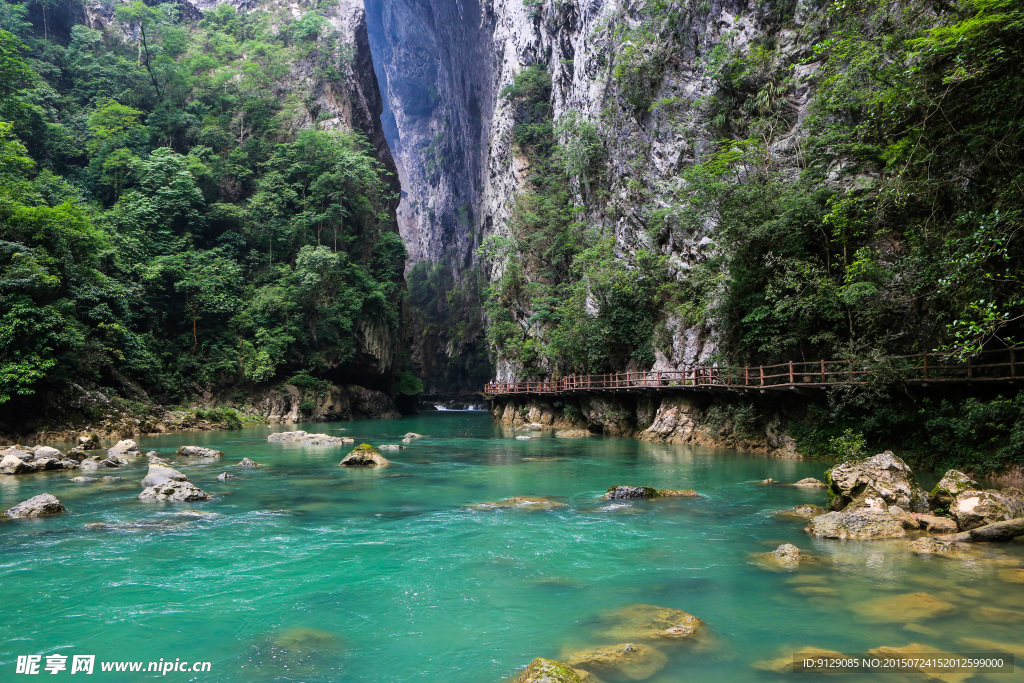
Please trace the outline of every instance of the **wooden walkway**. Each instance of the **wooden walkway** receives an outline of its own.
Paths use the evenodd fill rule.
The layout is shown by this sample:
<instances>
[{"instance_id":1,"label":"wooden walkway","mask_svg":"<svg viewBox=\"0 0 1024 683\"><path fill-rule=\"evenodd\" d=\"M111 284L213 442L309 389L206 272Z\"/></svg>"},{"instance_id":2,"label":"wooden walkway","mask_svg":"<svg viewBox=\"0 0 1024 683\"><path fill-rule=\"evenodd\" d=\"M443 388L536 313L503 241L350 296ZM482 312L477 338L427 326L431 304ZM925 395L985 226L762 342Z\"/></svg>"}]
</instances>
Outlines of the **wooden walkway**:
<instances>
[{"instance_id":1,"label":"wooden walkway","mask_svg":"<svg viewBox=\"0 0 1024 683\"><path fill-rule=\"evenodd\" d=\"M826 389L833 386L867 383L872 375L887 374L906 383L922 386L932 383L956 384L969 383L1011 383L1024 378L1024 346L983 352L964 362L951 362L931 353L889 358L882 362L840 361L791 362L767 366L695 366L676 371L660 372L650 371L568 376L557 380L489 383L482 392L486 398L518 394L537 395L553 395L580 392L652 391L685 389L751 391L814 389Z\"/></svg>"}]
</instances>

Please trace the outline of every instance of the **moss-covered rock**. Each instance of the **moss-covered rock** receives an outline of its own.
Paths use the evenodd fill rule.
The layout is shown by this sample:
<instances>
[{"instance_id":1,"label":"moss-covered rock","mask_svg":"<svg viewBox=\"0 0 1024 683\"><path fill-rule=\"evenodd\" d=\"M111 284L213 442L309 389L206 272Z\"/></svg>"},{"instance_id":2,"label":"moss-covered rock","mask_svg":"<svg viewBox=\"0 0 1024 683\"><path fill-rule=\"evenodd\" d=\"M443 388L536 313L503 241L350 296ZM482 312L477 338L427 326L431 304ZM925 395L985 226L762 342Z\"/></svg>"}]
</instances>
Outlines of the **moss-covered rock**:
<instances>
[{"instance_id":1,"label":"moss-covered rock","mask_svg":"<svg viewBox=\"0 0 1024 683\"><path fill-rule=\"evenodd\" d=\"M965 491L979 489L980 485L965 474L957 470L948 470L929 494L930 500L934 507L948 508L957 495Z\"/></svg>"},{"instance_id":2,"label":"moss-covered rock","mask_svg":"<svg viewBox=\"0 0 1024 683\"><path fill-rule=\"evenodd\" d=\"M581 679L577 672L570 666L562 662L545 658L538 657L532 661L520 675L514 679L512 683L581 683Z\"/></svg>"},{"instance_id":3,"label":"moss-covered rock","mask_svg":"<svg viewBox=\"0 0 1024 683\"><path fill-rule=\"evenodd\" d=\"M838 511L843 509L869 488L880 496L886 505L896 505L909 512L926 512L929 508L927 495L917 483L909 466L889 450L862 461L846 462L837 465L825 473L828 488L830 509Z\"/></svg>"},{"instance_id":4,"label":"moss-covered rock","mask_svg":"<svg viewBox=\"0 0 1024 683\"><path fill-rule=\"evenodd\" d=\"M646 604L634 604L626 607L606 612L602 615L602 620L610 625L602 634L609 639L629 641L660 641L690 639L702 635L706 628L705 623L694 615L679 609Z\"/></svg>"},{"instance_id":5,"label":"moss-covered rock","mask_svg":"<svg viewBox=\"0 0 1024 683\"><path fill-rule=\"evenodd\" d=\"M693 490L681 490L661 489L657 491L659 497L666 497L687 498L700 497L699 493Z\"/></svg>"},{"instance_id":6,"label":"moss-covered rock","mask_svg":"<svg viewBox=\"0 0 1024 683\"><path fill-rule=\"evenodd\" d=\"M571 653L565 659L571 667L591 672L596 675L635 680L639 681L649 678L664 668L667 662L667 656L657 648L642 644L622 643L614 645L604 646Z\"/></svg>"}]
</instances>

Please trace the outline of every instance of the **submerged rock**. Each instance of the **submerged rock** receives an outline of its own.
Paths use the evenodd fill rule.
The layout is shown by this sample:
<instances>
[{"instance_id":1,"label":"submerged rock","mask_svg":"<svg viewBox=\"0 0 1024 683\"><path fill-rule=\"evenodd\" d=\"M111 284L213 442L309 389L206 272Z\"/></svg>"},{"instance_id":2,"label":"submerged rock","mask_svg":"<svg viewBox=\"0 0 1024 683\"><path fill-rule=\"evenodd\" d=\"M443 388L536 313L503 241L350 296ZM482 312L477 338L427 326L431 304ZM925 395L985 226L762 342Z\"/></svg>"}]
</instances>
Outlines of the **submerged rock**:
<instances>
[{"instance_id":1,"label":"submerged rock","mask_svg":"<svg viewBox=\"0 0 1024 683\"><path fill-rule=\"evenodd\" d=\"M292 431L288 432L281 432L269 434L267 438L268 442L274 443L297 442L307 435L307 432L303 431Z\"/></svg>"},{"instance_id":2,"label":"submerged rock","mask_svg":"<svg viewBox=\"0 0 1024 683\"><path fill-rule=\"evenodd\" d=\"M605 499L617 500L638 499L650 499L659 497L658 491L652 487L644 486L630 486L616 485L608 489L604 496Z\"/></svg>"},{"instance_id":3,"label":"submerged rock","mask_svg":"<svg viewBox=\"0 0 1024 683\"><path fill-rule=\"evenodd\" d=\"M960 530L965 531L996 522L1019 518L1024 515L1024 493L1014 487L1000 490L966 490L957 494L949 507L950 514L956 521Z\"/></svg>"},{"instance_id":4,"label":"submerged rock","mask_svg":"<svg viewBox=\"0 0 1024 683\"><path fill-rule=\"evenodd\" d=\"M909 512L926 512L929 508L927 496L917 483L909 466L889 450L862 461L847 462L837 465L826 473L826 479L828 483L829 507L836 511L842 510L869 488L888 505L896 505Z\"/></svg>"},{"instance_id":5,"label":"submerged rock","mask_svg":"<svg viewBox=\"0 0 1024 683\"><path fill-rule=\"evenodd\" d=\"M467 506L473 509L486 510L504 508L512 508L536 510L548 510L567 507L567 504L540 497L515 496L502 500L475 504Z\"/></svg>"},{"instance_id":6,"label":"submerged rock","mask_svg":"<svg viewBox=\"0 0 1024 683\"><path fill-rule=\"evenodd\" d=\"M827 511L821 506L810 504L804 505L799 505L791 509L779 511L775 514L780 517L805 520L809 520L823 514Z\"/></svg>"},{"instance_id":7,"label":"submerged rock","mask_svg":"<svg viewBox=\"0 0 1024 683\"><path fill-rule=\"evenodd\" d=\"M648 645L629 643L623 643L572 653L565 659L572 668L588 671L598 676L604 675L622 677L639 681L649 678L664 668L667 662L666 654L657 649Z\"/></svg>"},{"instance_id":8,"label":"submerged rock","mask_svg":"<svg viewBox=\"0 0 1024 683\"><path fill-rule=\"evenodd\" d=\"M759 481L755 483L757 483L767 485L772 485L777 483L777 481L772 478L768 478Z\"/></svg>"},{"instance_id":9,"label":"submerged rock","mask_svg":"<svg viewBox=\"0 0 1024 683\"><path fill-rule=\"evenodd\" d=\"M564 663L549 659L537 657L511 683L582 683L583 680L573 668Z\"/></svg>"},{"instance_id":10,"label":"submerged rock","mask_svg":"<svg viewBox=\"0 0 1024 683\"><path fill-rule=\"evenodd\" d=\"M970 490L980 489L980 485L962 472L950 469L946 472L942 478L929 494L932 505L936 507L948 507L958 494Z\"/></svg>"},{"instance_id":11,"label":"submerged rock","mask_svg":"<svg viewBox=\"0 0 1024 683\"><path fill-rule=\"evenodd\" d=\"M826 488L826 484L818 479L812 477L808 477L795 482L793 485L797 487L806 488Z\"/></svg>"},{"instance_id":12,"label":"submerged rock","mask_svg":"<svg viewBox=\"0 0 1024 683\"><path fill-rule=\"evenodd\" d=\"M579 438L588 437L592 435L588 430L578 429L572 429L568 430L560 430L555 433L555 437L562 438Z\"/></svg>"},{"instance_id":13,"label":"submerged rock","mask_svg":"<svg viewBox=\"0 0 1024 683\"><path fill-rule=\"evenodd\" d=\"M857 603L852 606L854 611L873 620L897 623L921 621L954 612L956 608L953 604L925 592L914 592L900 595L881 597Z\"/></svg>"},{"instance_id":14,"label":"submerged rock","mask_svg":"<svg viewBox=\"0 0 1024 683\"><path fill-rule=\"evenodd\" d=\"M210 458L220 458L224 455L222 451L199 446L182 446L177 449L177 455L185 457Z\"/></svg>"},{"instance_id":15,"label":"submerged rock","mask_svg":"<svg viewBox=\"0 0 1024 683\"><path fill-rule=\"evenodd\" d=\"M806 658L842 658L843 654L839 652L812 647L803 647L792 649L784 649L779 657L768 660L755 661L750 665L756 669L781 674L794 673L794 661Z\"/></svg>"},{"instance_id":16,"label":"submerged rock","mask_svg":"<svg viewBox=\"0 0 1024 683\"><path fill-rule=\"evenodd\" d=\"M244 468L254 468L261 467L261 465L247 457L245 457L237 463L237 467Z\"/></svg>"},{"instance_id":17,"label":"submerged rock","mask_svg":"<svg viewBox=\"0 0 1024 683\"><path fill-rule=\"evenodd\" d=\"M406 447L396 444L382 444L377 447L379 451L380 450L397 451L402 449Z\"/></svg>"},{"instance_id":18,"label":"submerged rock","mask_svg":"<svg viewBox=\"0 0 1024 683\"><path fill-rule=\"evenodd\" d=\"M377 467L390 465L391 463L369 444L362 444L351 451L339 464L339 466L348 467L361 467L370 466Z\"/></svg>"},{"instance_id":19,"label":"submerged rock","mask_svg":"<svg viewBox=\"0 0 1024 683\"><path fill-rule=\"evenodd\" d=\"M691 638L702 635L706 627L704 622L690 613L678 609L646 604L636 604L602 614L602 620L614 624L602 634L611 639L628 641L667 640L677 640Z\"/></svg>"},{"instance_id":20,"label":"submerged rock","mask_svg":"<svg viewBox=\"0 0 1024 683\"><path fill-rule=\"evenodd\" d=\"M140 451L136 442L131 439L126 439L120 441L107 451L109 457L113 457L117 456L134 458L140 455Z\"/></svg>"},{"instance_id":21,"label":"submerged rock","mask_svg":"<svg viewBox=\"0 0 1024 683\"><path fill-rule=\"evenodd\" d=\"M900 537L907 535L902 522L887 511L869 508L860 508L849 511L831 512L812 518L806 530L812 535L825 538L860 540Z\"/></svg>"},{"instance_id":22,"label":"submerged rock","mask_svg":"<svg viewBox=\"0 0 1024 683\"><path fill-rule=\"evenodd\" d=\"M63 513L67 511L63 504L56 497L51 494L40 494L24 501L13 507L6 510L6 515L11 518L23 518L49 516Z\"/></svg>"},{"instance_id":23,"label":"submerged rock","mask_svg":"<svg viewBox=\"0 0 1024 683\"><path fill-rule=\"evenodd\" d=\"M783 562L790 563L798 563L801 558L801 553L798 547L792 544L781 544L778 548L771 553L774 557Z\"/></svg>"},{"instance_id":24,"label":"submerged rock","mask_svg":"<svg viewBox=\"0 0 1024 683\"><path fill-rule=\"evenodd\" d=\"M941 541L932 537L924 537L909 543L909 548L915 552L924 555L963 556L971 553L968 546L962 543Z\"/></svg>"},{"instance_id":25,"label":"submerged rock","mask_svg":"<svg viewBox=\"0 0 1024 683\"><path fill-rule=\"evenodd\" d=\"M280 632L273 641L274 646L292 653L311 652L320 652L339 648L342 640L334 634L324 631L307 627L293 627Z\"/></svg>"},{"instance_id":26,"label":"submerged rock","mask_svg":"<svg viewBox=\"0 0 1024 683\"><path fill-rule=\"evenodd\" d=\"M217 480L224 481L228 479L235 478L236 478L236 475L228 473L229 472L224 472L217 476Z\"/></svg>"},{"instance_id":27,"label":"submerged rock","mask_svg":"<svg viewBox=\"0 0 1024 683\"><path fill-rule=\"evenodd\" d=\"M188 482L187 476L175 469L168 466L156 463L151 463L146 476L141 482L141 487L146 488L155 487L172 482Z\"/></svg>"},{"instance_id":28,"label":"submerged rock","mask_svg":"<svg viewBox=\"0 0 1024 683\"><path fill-rule=\"evenodd\" d=\"M701 495L694 490L681 490L661 489L657 491L659 497L674 497L687 498L698 497Z\"/></svg>"},{"instance_id":29,"label":"submerged rock","mask_svg":"<svg viewBox=\"0 0 1024 683\"><path fill-rule=\"evenodd\" d=\"M78 476L70 479L71 482L80 483L89 483L97 481L97 479L93 477L83 476Z\"/></svg>"},{"instance_id":30,"label":"submerged rock","mask_svg":"<svg viewBox=\"0 0 1024 683\"><path fill-rule=\"evenodd\" d=\"M415 439L424 438L423 435L417 433L411 432L407 432L403 437L403 439L407 439L411 440Z\"/></svg>"},{"instance_id":31,"label":"submerged rock","mask_svg":"<svg viewBox=\"0 0 1024 683\"><path fill-rule=\"evenodd\" d=\"M169 481L159 485L147 488L140 493L139 500L148 501L153 500L157 501L186 502L204 501L210 498L209 494L187 481Z\"/></svg>"}]
</instances>

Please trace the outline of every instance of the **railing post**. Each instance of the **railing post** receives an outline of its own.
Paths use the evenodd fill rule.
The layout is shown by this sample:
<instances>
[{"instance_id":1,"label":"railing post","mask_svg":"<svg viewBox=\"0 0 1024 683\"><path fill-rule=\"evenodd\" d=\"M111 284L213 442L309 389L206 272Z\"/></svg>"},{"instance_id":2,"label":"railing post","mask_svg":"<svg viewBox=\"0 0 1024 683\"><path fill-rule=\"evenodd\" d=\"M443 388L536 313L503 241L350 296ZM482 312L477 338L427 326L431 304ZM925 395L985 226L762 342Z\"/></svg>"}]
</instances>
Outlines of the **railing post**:
<instances>
[{"instance_id":1,"label":"railing post","mask_svg":"<svg viewBox=\"0 0 1024 683\"><path fill-rule=\"evenodd\" d=\"M928 358L927 353L923 353L923 378L926 379L928 378Z\"/></svg>"},{"instance_id":2,"label":"railing post","mask_svg":"<svg viewBox=\"0 0 1024 683\"><path fill-rule=\"evenodd\" d=\"M826 383L826 369L825 362L822 358L820 365L821 365L821 380L822 384Z\"/></svg>"},{"instance_id":3,"label":"railing post","mask_svg":"<svg viewBox=\"0 0 1024 683\"><path fill-rule=\"evenodd\" d=\"M763 366L759 366L760 374L760 386L764 387L764 368Z\"/></svg>"},{"instance_id":4,"label":"railing post","mask_svg":"<svg viewBox=\"0 0 1024 683\"><path fill-rule=\"evenodd\" d=\"M789 360L788 364L789 372L789 383L792 384L794 383L794 377L793 362Z\"/></svg>"}]
</instances>

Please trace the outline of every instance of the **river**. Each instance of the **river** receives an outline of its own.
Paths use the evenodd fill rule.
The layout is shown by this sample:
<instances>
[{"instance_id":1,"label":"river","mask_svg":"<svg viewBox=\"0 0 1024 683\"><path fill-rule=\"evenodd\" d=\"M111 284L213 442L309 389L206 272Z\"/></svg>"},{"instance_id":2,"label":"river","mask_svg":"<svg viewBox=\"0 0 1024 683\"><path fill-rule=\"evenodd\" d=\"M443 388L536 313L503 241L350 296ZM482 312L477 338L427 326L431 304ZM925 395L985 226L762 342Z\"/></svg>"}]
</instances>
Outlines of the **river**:
<instances>
[{"instance_id":1,"label":"river","mask_svg":"<svg viewBox=\"0 0 1024 683\"><path fill-rule=\"evenodd\" d=\"M659 644L668 661L649 681L714 680L784 680L752 665L808 645L855 654L881 646L919 644L948 652L986 652L973 638L1020 645L1024 584L1004 581L1024 557L1020 543L997 551L996 562L916 556L903 541L845 542L811 539L798 521L779 519L773 512L803 503L823 503L823 492L754 482L770 477L784 483L822 474L826 465L607 437L516 440L485 413L441 412L394 420L263 427L227 432L181 433L138 439L141 449L172 459L178 445L197 444L224 450L222 462L179 465L195 484L217 497L208 503L148 504L137 500L146 462L100 473L124 477L117 483L74 484L68 472L0 477L0 504L4 509L41 492L53 493L71 512L62 517L0 523L0 679L11 680L18 654L94 654L98 661L210 661L210 674L168 673L166 680L264 681L498 681L512 676L535 656L562 657L574 650L613 643L608 612L639 603L686 610L707 623L707 636L695 643ZM267 433L297 428L355 437L357 443L395 443L408 430L426 435L399 452L384 453L395 465L377 470L341 469L336 464L351 447L306 447L266 442ZM601 499L615 483L698 490L702 497L616 503ZM796 571L771 571L752 557L788 541L812 557ZM567 505L550 510L470 509L465 506L512 496L545 496ZM232 466L244 456L264 465L254 471ZM100 680L133 680L129 674L108 674ZM234 470L239 477L221 483L215 477Z\"/></svg>"}]
</instances>

